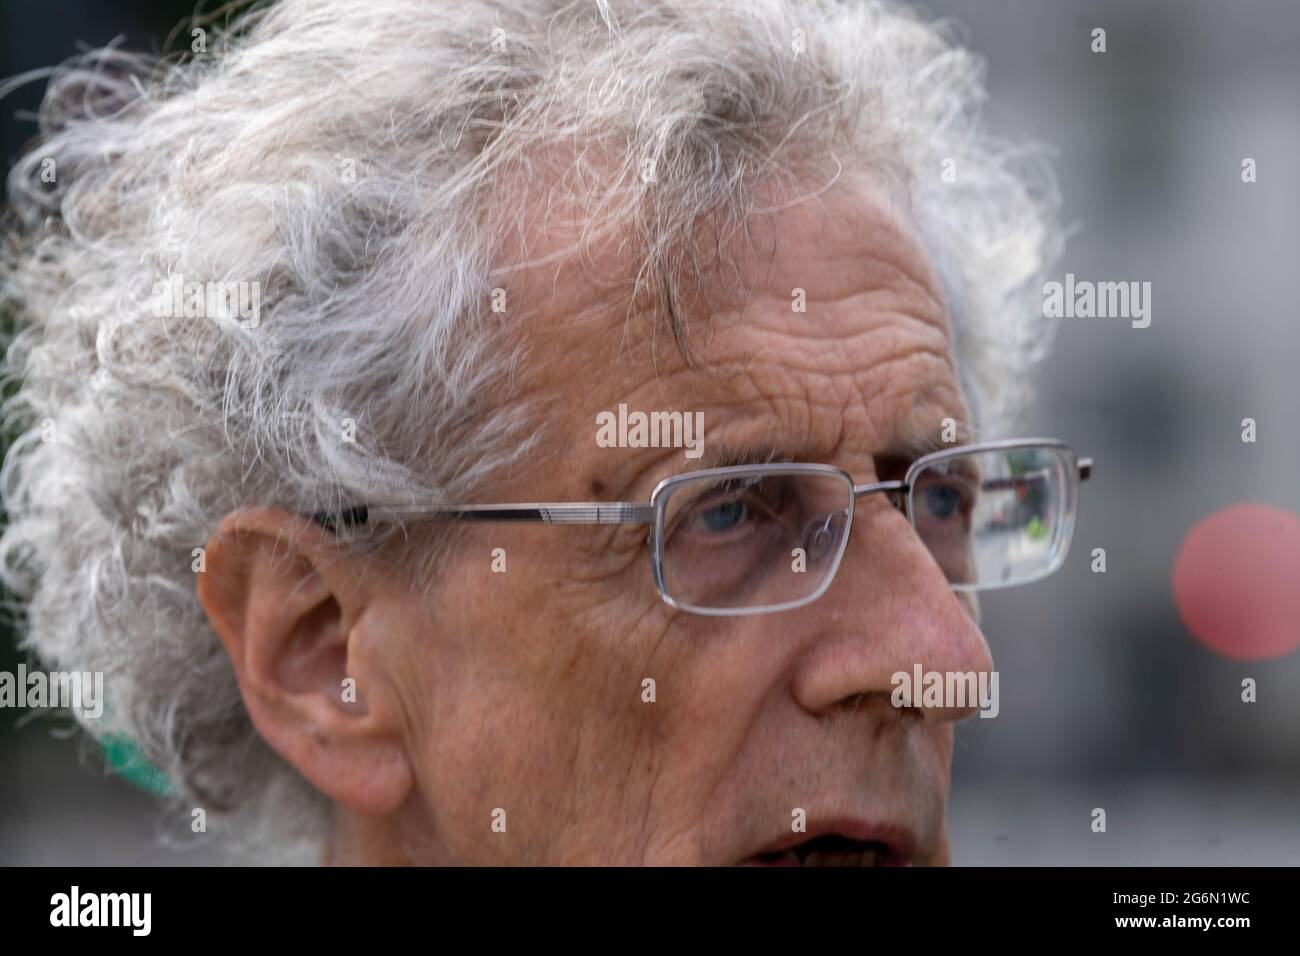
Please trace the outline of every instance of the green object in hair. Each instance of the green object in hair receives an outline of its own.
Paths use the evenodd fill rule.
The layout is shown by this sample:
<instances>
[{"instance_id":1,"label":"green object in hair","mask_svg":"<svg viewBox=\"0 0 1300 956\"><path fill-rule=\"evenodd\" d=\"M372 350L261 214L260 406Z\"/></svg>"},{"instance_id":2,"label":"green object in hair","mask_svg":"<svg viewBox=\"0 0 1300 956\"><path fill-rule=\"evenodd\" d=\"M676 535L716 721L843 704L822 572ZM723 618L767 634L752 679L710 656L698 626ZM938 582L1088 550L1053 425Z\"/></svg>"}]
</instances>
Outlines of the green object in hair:
<instances>
[{"instance_id":1,"label":"green object in hair","mask_svg":"<svg viewBox=\"0 0 1300 956\"><path fill-rule=\"evenodd\" d=\"M111 736L104 739L101 743L109 768L137 787L153 794L164 795L170 790L170 783L166 775L146 761L141 754L139 748L128 738L120 736Z\"/></svg>"}]
</instances>

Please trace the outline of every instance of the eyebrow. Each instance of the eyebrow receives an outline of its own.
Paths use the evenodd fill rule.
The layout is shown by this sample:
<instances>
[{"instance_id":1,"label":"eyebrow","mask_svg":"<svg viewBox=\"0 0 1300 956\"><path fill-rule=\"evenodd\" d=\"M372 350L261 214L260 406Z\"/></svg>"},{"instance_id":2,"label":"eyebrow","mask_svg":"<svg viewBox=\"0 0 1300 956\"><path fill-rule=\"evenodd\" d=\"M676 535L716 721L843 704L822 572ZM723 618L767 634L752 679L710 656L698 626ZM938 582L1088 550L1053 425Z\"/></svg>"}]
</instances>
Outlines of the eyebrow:
<instances>
[{"instance_id":1,"label":"eyebrow","mask_svg":"<svg viewBox=\"0 0 1300 956\"><path fill-rule=\"evenodd\" d=\"M915 436L906 444L905 449L913 460L940 451L973 443L977 440L972 433L969 425L959 421L956 433L956 440L949 442L944 441L937 432L930 430L919 436Z\"/></svg>"},{"instance_id":2,"label":"eyebrow","mask_svg":"<svg viewBox=\"0 0 1300 956\"><path fill-rule=\"evenodd\" d=\"M764 440L741 444L714 439L708 440L703 454L686 467L653 468L643 472L635 479L623 487L623 500L639 500L648 498L651 490L664 479L707 469L773 463L830 463L831 453L827 450L813 449L805 440L775 441L773 435ZM888 445L870 454L879 472L896 469L903 471L914 461L929 454L969 443L975 440L970 423L963 418L956 420L957 442L944 442L938 428L911 429L906 424L911 415L904 415ZM924 404L924 398L913 403L911 411ZM861 480L862 476L854 474L853 479Z\"/></svg>"},{"instance_id":3,"label":"eyebrow","mask_svg":"<svg viewBox=\"0 0 1300 956\"><path fill-rule=\"evenodd\" d=\"M698 460L697 467L689 470L702 470L715 468L798 461L804 459L799 454L779 451L775 446L757 446L749 447L715 443Z\"/></svg>"},{"instance_id":4,"label":"eyebrow","mask_svg":"<svg viewBox=\"0 0 1300 956\"><path fill-rule=\"evenodd\" d=\"M769 444L746 446L715 442L697 461L694 467L678 474L714 468L763 464L778 462L822 462L829 456L810 453L801 445L782 448ZM903 436L871 455L874 460L908 465L926 455L965 443L961 442L949 443L943 441L938 433L927 431ZM964 434L964 429L959 427L958 434Z\"/></svg>"},{"instance_id":5,"label":"eyebrow","mask_svg":"<svg viewBox=\"0 0 1300 956\"><path fill-rule=\"evenodd\" d=\"M966 444L966 441L946 442L934 431L907 434L872 456L876 459L909 465L920 458L933 453ZM958 435L964 434L964 430L959 428Z\"/></svg>"}]
</instances>

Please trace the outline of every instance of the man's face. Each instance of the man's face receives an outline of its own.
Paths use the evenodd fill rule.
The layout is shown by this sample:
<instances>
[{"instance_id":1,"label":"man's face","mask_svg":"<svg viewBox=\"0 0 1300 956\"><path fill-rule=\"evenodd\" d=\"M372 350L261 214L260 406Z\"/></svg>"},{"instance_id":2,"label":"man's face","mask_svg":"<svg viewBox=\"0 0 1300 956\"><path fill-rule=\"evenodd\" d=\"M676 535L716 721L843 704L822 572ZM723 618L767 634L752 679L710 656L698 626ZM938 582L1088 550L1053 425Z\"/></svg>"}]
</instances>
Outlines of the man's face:
<instances>
[{"instance_id":1,"label":"man's face","mask_svg":"<svg viewBox=\"0 0 1300 956\"><path fill-rule=\"evenodd\" d=\"M721 864L794 861L793 846L821 837L806 862L947 863L945 816L954 721L971 711L895 709L890 676L899 671L983 671L992 665L970 607L959 600L903 515L880 494L859 500L846 554L830 590L809 606L774 614L711 618L673 610L655 592L644 526L473 525L438 581L394 607L403 633L389 644L416 793L402 840L413 859L431 863L624 864ZM887 203L860 184L843 183L819 201L794 205L770 222L775 251L757 243L741 270L757 282L743 303L716 301L714 313L689 316L695 371L671 350L638 346L619 309L599 312L603 294L583 278L591 266L575 257L514 276L507 285L515 321L531 348L520 391L548 408L541 447L528 466L483 492L482 501L641 501L664 477L708 464L715 448L840 466L860 483L900 478L909 459L937 442L944 418L964 419L945 315L927 259ZM705 458L691 461L680 448L598 447L596 416L622 403L632 410L703 412ZM806 312L793 308L798 289L806 292Z\"/></svg>"}]
</instances>

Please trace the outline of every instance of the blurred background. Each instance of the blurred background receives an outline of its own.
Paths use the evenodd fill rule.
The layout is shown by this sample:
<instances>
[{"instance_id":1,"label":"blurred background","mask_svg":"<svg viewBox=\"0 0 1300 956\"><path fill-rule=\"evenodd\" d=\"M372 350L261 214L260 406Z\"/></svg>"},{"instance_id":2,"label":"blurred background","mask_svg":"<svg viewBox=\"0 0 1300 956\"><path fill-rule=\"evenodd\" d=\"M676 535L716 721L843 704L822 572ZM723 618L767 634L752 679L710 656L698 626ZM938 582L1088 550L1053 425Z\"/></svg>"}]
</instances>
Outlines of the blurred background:
<instances>
[{"instance_id":1,"label":"blurred background","mask_svg":"<svg viewBox=\"0 0 1300 956\"><path fill-rule=\"evenodd\" d=\"M1124 319L1064 319L1023 433L1061 437L1098 464L1084 487L1075 547L1064 571L1044 582L982 597L985 628L1000 675L1001 712L995 720L974 719L958 727L950 814L955 864L1300 865L1300 650L1268 660L1236 660L1205 647L1184 626L1171 593L1171 570L1189 528L1227 506L1252 501L1300 515L1300 120L1300 3L1281 0L931 0L922 9L961 22L969 46L987 55L993 128L1054 146L1065 221L1076 229L1055 278L1152 282L1152 325L1136 330ZM0 709L0 864L221 863L221 848L195 844L186 827L163 823L156 799L72 731L68 719ZM192 0L0 0L0 77L12 77L122 36L128 48L158 50L173 27L194 11ZM35 129L30 120L43 86L38 81L0 99L0 145L6 170ZM0 638L0 670L14 671L20 658L7 622ZM1257 183L1242 183L1243 158L1257 160ZM1107 833L1092 833L1092 809L1106 809ZM1257 703L1242 703L1242 679L1257 681ZM1107 573L1092 573L1092 550L1105 548ZM1257 421L1258 441L1243 444L1241 421ZM1092 30L1106 29L1106 53L1092 53ZM1300 646L1300 619L1287 622Z\"/></svg>"}]
</instances>

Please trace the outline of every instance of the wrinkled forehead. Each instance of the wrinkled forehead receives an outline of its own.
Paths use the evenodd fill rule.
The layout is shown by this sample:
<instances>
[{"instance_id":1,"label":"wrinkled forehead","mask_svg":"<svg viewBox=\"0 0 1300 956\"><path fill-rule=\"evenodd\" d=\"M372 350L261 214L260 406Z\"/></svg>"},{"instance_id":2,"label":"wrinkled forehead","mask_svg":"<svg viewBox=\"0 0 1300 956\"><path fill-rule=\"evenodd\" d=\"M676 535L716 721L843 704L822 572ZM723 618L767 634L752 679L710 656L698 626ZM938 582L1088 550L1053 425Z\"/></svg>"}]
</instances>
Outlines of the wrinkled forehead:
<instances>
[{"instance_id":1,"label":"wrinkled forehead","mask_svg":"<svg viewBox=\"0 0 1300 956\"><path fill-rule=\"evenodd\" d=\"M585 214L580 202L535 204L521 210L512 263L501 272L512 332L528 351L520 382L535 397L558 405L560 419L590 422L592 414L629 400L645 409L703 411L714 441L738 446L757 445L785 456L828 455L845 428L853 428L888 454L929 451L942 419L951 417L964 435L966 413L951 355L948 319L935 271L901 204L868 177L845 177L826 188L767 190L741 225L703 222L693 232L695 247L647 270L644 239L633 227L607 229L596 242L584 242L579 226ZM655 267L677 267L680 295L669 310Z\"/></svg>"}]
</instances>

